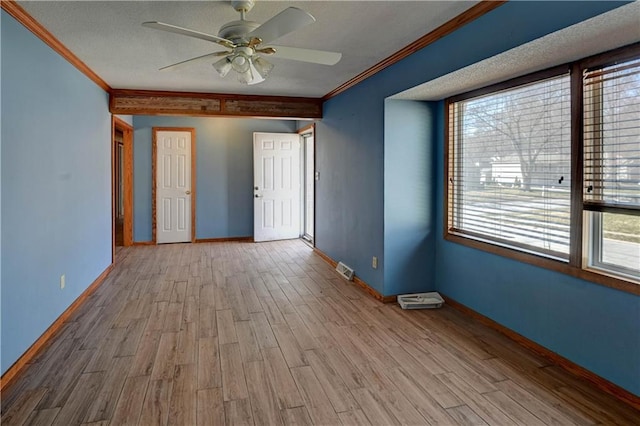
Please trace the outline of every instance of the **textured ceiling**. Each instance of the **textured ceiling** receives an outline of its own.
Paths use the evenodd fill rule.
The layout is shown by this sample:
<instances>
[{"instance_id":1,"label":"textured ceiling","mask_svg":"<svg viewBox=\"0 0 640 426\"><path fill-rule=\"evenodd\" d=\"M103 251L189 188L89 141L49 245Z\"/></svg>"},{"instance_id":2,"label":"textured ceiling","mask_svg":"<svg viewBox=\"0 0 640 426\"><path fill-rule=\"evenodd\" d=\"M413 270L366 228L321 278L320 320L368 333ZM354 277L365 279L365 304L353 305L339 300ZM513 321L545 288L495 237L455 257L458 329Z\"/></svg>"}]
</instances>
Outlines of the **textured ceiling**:
<instances>
[{"instance_id":1,"label":"textured ceiling","mask_svg":"<svg viewBox=\"0 0 640 426\"><path fill-rule=\"evenodd\" d=\"M438 100L522 75L567 63L595 54L640 41L640 2L636 1L535 40L510 50L393 96L394 99L418 100Z\"/></svg>"},{"instance_id":2,"label":"textured ceiling","mask_svg":"<svg viewBox=\"0 0 640 426\"><path fill-rule=\"evenodd\" d=\"M262 23L291 5L309 11L318 20L307 27L280 38L273 44L342 52L343 58L336 66L324 66L273 58L268 59L276 66L265 82L251 86L240 84L231 73L225 78L219 77L209 62L202 62L173 71L157 71L161 67L222 49L209 42L141 27L142 22L156 20L216 35L223 23L239 19L239 14L225 1L20 1L20 5L113 88L187 91L246 94L320 97L471 7L478 2L444 1L271 1L261 0L247 15L247 19Z\"/></svg>"}]
</instances>

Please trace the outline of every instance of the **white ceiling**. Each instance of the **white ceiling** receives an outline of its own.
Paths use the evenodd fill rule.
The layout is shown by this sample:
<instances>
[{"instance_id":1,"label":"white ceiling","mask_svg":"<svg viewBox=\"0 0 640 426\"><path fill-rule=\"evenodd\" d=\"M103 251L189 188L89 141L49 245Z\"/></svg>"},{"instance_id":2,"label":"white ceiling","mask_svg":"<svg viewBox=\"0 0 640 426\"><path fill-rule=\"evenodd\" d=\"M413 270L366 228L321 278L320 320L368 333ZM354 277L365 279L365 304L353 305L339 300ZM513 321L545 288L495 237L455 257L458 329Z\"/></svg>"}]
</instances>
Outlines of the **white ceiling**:
<instances>
[{"instance_id":1,"label":"white ceiling","mask_svg":"<svg viewBox=\"0 0 640 426\"><path fill-rule=\"evenodd\" d=\"M267 95L321 97L365 70L473 6L477 1L277 1L259 0L246 18L262 23L291 5L309 11L317 20L314 24L278 39L274 44L342 52L342 60L335 66L316 65L273 58L268 59L276 66L265 82L250 86L239 84L231 73L224 78L219 77L209 62L202 62L173 71L157 71L161 67L222 49L210 42L144 28L140 24L146 21L160 21L216 35L221 25L240 17L226 1L19 1L20 5L113 88Z\"/></svg>"},{"instance_id":2,"label":"white ceiling","mask_svg":"<svg viewBox=\"0 0 640 426\"><path fill-rule=\"evenodd\" d=\"M438 100L527 74L570 62L640 41L640 1L636 1L553 33L489 58L393 96L394 99L415 100Z\"/></svg>"}]
</instances>

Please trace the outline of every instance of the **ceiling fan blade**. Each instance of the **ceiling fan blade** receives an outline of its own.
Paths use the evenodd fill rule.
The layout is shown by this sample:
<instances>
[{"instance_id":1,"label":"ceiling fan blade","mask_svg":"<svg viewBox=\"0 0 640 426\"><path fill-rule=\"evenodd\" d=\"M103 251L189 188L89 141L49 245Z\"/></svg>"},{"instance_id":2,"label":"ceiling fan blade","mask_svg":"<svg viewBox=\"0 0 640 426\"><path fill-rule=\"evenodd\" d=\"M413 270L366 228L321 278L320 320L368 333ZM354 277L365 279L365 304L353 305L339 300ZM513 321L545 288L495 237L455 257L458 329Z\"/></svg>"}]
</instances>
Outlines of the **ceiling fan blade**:
<instances>
[{"instance_id":1,"label":"ceiling fan blade","mask_svg":"<svg viewBox=\"0 0 640 426\"><path fill-rule=\"evenodd\" d=\"M163 67L158 70L162 71L169 70L173 70L181 67L185 65L190 65L191 63L200 61L211 58L227 55L232 52L225 51L220 52L216 52L208 54L193 58Z\"/></svg>"},{"instance_id":2,"label":"ceiling fan blade","mask_svg":"<svg viewBox=\"0 0 640 426\"><path fill-rule=\"evenodd\" d=\"M247 35L248 38L257 37L261 39L264 45L300 28L315 22L315 18L307 12L301 9L294 7L289 7L267 21Z\"/></svg>"},{"instance_id":3,"label":"ceiling fan blade","mask_svg":"<svg viewBox=\"0 0 640 426\"><path fill-rule=\"evenodd\" d=\"M164 31L204 40L220 44L226 47L232 48L236 46L232 41L216 36L185 28L177 26L156 21L143 22L142 26Z\"/></svg>"},{"instance_id":4,"label":"ceiling fan blade","mask_svg":"<svg viewBox=\"0 0 640 426\"><path fill-rule=\"evenodd\" d=\"M326 65L334 65L339 62L342 56L342 53L333 52L310 49L281 46L269 46L275 48L275 53L271 57L293 60L312 63Z\"/></svg>"}]
</instances>

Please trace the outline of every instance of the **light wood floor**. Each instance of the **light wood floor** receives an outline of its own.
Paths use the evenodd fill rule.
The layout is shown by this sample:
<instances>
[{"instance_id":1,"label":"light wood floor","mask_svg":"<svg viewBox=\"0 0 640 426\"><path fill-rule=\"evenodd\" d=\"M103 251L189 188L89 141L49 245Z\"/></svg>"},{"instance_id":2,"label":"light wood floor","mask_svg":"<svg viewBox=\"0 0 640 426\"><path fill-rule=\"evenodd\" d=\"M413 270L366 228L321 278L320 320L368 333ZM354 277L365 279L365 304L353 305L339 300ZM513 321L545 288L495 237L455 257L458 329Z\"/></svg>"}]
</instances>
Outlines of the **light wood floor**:
<instances>
[{"instance_id":1,"label":"light wood floor","mask_svg":"<svg viewBox=\"0 0 640 426\"><path fill-rule=\"evenodd\" d=\"M640 413L579 380L450 307L426 311L403 311L396 305L382 305L354 285L341 279L300 240L260 244L234 243L172 245L127 248L119 251L115 270L2 397L2 425L38 424L148 425L317 424L445 424L539 425L632 424L640 419Z\"/></svg>"}]
</instances>

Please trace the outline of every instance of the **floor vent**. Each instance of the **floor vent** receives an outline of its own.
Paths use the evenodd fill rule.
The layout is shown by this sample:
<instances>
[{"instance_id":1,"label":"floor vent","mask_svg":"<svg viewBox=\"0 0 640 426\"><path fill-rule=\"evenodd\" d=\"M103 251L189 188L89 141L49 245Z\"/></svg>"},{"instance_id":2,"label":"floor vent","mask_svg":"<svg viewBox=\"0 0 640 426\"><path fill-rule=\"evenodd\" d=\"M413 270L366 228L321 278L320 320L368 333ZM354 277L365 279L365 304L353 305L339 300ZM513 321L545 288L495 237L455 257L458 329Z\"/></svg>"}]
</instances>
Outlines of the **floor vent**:
<instances>
[{"instance_id":1,"label":"floor vent","mask_svg":"<svg viewBox=\"0 0 640 426\"><path fill-rule=\"evenodd\" d=\"M444 304L444 300L438 292L428 292L426 293L398 295L397 300L402 309L427 309L440 308Z\"/></svg>"},{"instance_id":2,"label":"floor vent","mask_svg":"<svg viewBox=\"0 0 640 426\"><path fill-rule=\"evenodd\" d=\"M354 270L346 265L342 262L339 262L336 267L336 271L346 279L350 281L353 280L354 272Z\"/></svg>"}]
</instances>

